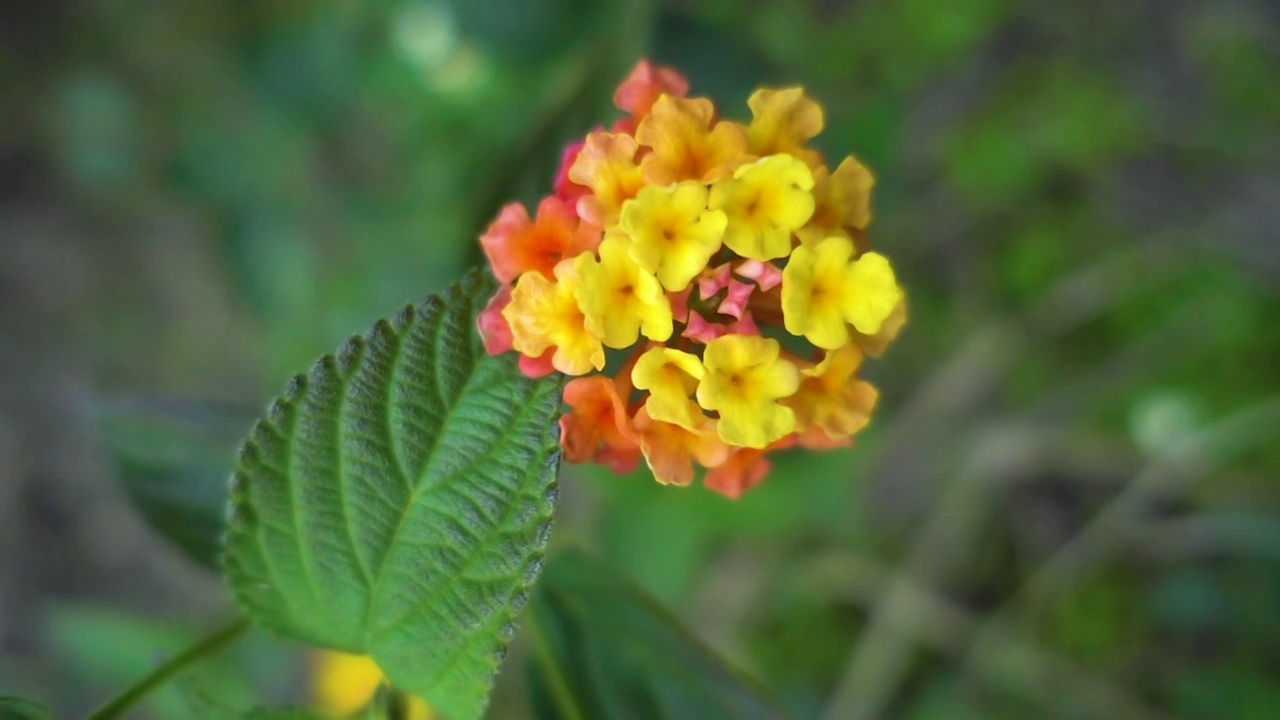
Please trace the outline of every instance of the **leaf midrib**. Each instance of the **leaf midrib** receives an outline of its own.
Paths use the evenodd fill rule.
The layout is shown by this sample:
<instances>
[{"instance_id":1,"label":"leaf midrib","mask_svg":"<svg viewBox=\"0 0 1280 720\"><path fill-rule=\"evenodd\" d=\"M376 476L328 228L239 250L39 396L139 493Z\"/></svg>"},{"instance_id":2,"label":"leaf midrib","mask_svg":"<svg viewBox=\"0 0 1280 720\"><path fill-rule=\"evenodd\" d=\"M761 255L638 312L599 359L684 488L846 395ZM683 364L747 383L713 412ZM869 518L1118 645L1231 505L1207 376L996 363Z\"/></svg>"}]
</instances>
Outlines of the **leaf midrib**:
<instances>
[{"instance_id":1,"label":"leaf midrib","mask_svg":"<svg viewBox=\"0 0 1280 720\"><path fill-rule=\"evenodd\" d=\"M516 503L509 503L499 519L472 548L447 582L412 603L408 611L389 624L376 636L370 636L370 641L380 637L387 631L396 628L407 617L416 613L428 601L439 597L446 591L451 589L457 584L493 538L503 530L516 508ZM497 448L503 445L540 397L530 396L521 405L519 412L504 428L492 447ZM536 471L523 473L520 481L515 487L515 494L522 494L528 487L530 479L539 476L534 465L530 469ZM471 463L441 479L442 483L459 476L482 460L492 455L492 451L481 458L474 458ZM407 507L406 511L414 506L421 495L416 493ZM370 610L375 605L377 597L376 592L371 599Z\"/></svg>"}]
</instances>

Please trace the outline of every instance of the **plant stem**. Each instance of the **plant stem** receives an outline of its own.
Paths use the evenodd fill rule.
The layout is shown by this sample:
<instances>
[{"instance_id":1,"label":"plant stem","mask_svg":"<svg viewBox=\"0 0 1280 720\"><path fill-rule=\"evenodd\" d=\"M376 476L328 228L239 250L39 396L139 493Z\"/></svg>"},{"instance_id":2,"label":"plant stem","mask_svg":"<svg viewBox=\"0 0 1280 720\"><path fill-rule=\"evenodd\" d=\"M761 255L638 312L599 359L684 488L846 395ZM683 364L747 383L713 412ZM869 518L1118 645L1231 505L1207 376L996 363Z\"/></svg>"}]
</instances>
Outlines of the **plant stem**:
<instances>
[{"instance_id":1,"label":"plant stem","mask_svg":"<svg viewBox=\"0 0 1280 720\"><path fill-rule=\"evenodd\" d=\"M224 648L240 636L251 625L247 618L240 618L201 640L196 644L168 660L145 677L88 716L85 720L117 720L139 703L149 694L169 681L172 677L208 656Z\"/></svg>"},{"instance_id":2,"label":"plant stem","mask_svg":"<svg viewBox=\"0 0 1280 720\"><path fill-rule=\"evenodd\" d=\"M530 633L534 652L544 671L549 691L558 710L569 720L584 720L584 715L574 698L573 693L560 667L557 663L544 630L541 625L536 612L529 612L524 622Z\"/></svg>"}]
</instances>

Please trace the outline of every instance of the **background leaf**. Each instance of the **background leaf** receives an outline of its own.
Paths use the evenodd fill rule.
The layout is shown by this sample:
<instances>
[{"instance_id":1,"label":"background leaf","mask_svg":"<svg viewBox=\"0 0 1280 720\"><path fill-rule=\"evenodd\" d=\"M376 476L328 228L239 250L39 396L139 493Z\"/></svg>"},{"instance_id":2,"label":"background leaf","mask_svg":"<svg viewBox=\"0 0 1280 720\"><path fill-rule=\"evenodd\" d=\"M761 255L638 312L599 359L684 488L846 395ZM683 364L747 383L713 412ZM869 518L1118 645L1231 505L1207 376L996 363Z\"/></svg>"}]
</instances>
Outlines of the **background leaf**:
<instances>
[{"instance_id":1,"label":"background leaf","mask_svg":"<svg viewBox=\"0 0 1280 720\"><path fill-rule=\"evenodd\" d=\"M53 720L52 715L40 705L30 701L14 698L0 697L0 720Z\"/></svg>"},{"instance_id":2,"label":"background leaf","mask_svg":"<svg viewBox=\"0 0 1280 720\"><path fill-rule=\"evenodd\" d=\"M630 718L770 719L786 717L758 684L730 666L685 629L672 614L609 567L576 549L553 556L531 609L536 656L531 668L531 690L535 716L543 720Z\"/></svg>"},{"instance_id":3,"label":"background leaf","mask_svg":"<svg viewBox=\"0 0 1280 720\"><path fill-rule=\"evenodd\" d=\"M179 399L151 398L93 400L90 411L98 423L108 452L115 465L120 483L147 523L195 561L216 571L225 522L228 479L236 447L255 418L250 411Z\"/></svg>"},{"instance_id":4,"label":"background leaf","mask_svg":"<svg viewBox=\"0 0 1280 720\"><path fill-rule=\"evenodd\" d=\"M324 356L307 376L297 376L249 435L236 468L226 560L227 575L239 603L267 627L313 644L372 655L395 685L423 697L451 718L478 717L514 627L513 620L540 569L555 499L559 458L555 421L560 405L558 379L529 380L519 373L511 356L486 356L473 324L493 286L475 271L465 281L374 326L364 338L352 338L336 356Z\"/></svg>"}]
</instances>

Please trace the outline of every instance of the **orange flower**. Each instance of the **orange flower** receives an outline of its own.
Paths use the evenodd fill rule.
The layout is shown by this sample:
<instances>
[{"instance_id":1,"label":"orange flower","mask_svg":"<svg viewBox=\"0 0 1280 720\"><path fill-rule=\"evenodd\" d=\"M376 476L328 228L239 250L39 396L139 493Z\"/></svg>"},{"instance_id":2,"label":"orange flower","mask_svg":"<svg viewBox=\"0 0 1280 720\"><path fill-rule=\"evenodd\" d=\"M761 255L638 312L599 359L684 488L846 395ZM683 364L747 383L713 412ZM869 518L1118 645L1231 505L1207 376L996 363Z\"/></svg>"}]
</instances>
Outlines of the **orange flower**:
<instances>
[{"instance_id":1,"label":"orange flower","mask_svg":"<svg viewBox=\"0 0 1280 720\"><path fill-rule=\"evenodd\" d=\"M617 472L627 472L638 462L639 450L631 430L624 400L620 397L617 382L601 375L572 379L564 388L563 399L573 410L560 419L561 437L565 461L573 463L599 462L609 465Z\"/></svg>"},{"instance_id":2,"label":"orange flower","mask_svg":"<svg viewBox=\"0 0 1280 720\"><path fill-rule=\"evenodd\" d=\"M855 330L850 333L853 339L868 357L879 357L884 353L891 342L895 340L907 322L908 316L908 309L906 299L904 295L883 323L879 332L873 335L868 335L860 333Z\"/></svg>"},{"instance_id":3,"label":"orange flower","mask_svg":"<svg viewBox=\"0 0 1280 720\"><path fill-rule=\"evenodd\" d=\"M747 130L750 151L755 155L762 156L781 154L792 155L804 161L813 169L822 165L820 153L805 147L806 143L820 133L824 124L823 112L820 106L805 95L802 88L796 87L779 90L759 89L747 101L754 117Z\"/></svg>"},{"instance_id":4,"label":"orange flower","mask_svg":"<svg viewBox=\"0 0 1280 720\"><path fill-rule=\"evenodd\" d=\"M590 133L567 175L571 181L590 189L590 194L582 196L578 201L577 210L582 219L602 229L616 223L623 203L636 195L644 183L640 167L635 159L639 148L636 139L629 135L597 131Z\"/></svg>"},{"instance_id":5,"label":"orange flower","mask_svg":"<svg viewBox=\"0 0 1280 720\"><path fill-rule=\"evenodd\" d=\"M511 203L503 208L498 217L481 237L480 241L496 277L502 283L512 282L526 271L537 271L549 280L554 278L554 267L562 260L574 257L585 251L594 249L601 241L601 232L597 228L581 223L571 208L562 200L554 196L543 199L539 205L536 220L532 221L521 203Z\"/></svg>"},{"instance_id":6,"label":"orange flower","mask_svg":"<svg viewBox=\"0 0 1280 720\"><path fill-rule=\"evenodd\" d=\"M870 203L871 191L874 185L874 175L854 157L847 157L833 173L822 166L814 171L814 186L815 210L806 227L798 233L804 242L818 241L835 233L866 230L872 219Z\"/></svg>"},{"instance_id":7,"label":"orange flower","mask_svg":"<svg viewBox=\"0 0 1280 720\"><path fill-rule=\"evenodd\" d=\"M876 389L868 383L857 379L856 374L863 360L863 353L856 344L850 343L838 349L827 351L823 360L815 366L801 370L801 381L799 391L782 401L795 411L797 429L818 428L833 440L848 438L866 426L878 397Z\"/></svg>"},{"instance_id":8,"label":"orange flower","mask_svg":"<svg viewBox=\"0 0 1280 720\"><path fill-rule=\"evenodd\" d=\"M719 466L728 457L729 448L717 435L715 427L717 421L703 417L697 427L691 430L675 424L655 420L650 417L646 408L641 408L634 418L634 429L642 452L655 478L659 483L683 486L691 484L694 477L694 461L708 468Z\"/></svg>"},{"instance_id":9,"label":"orange flower","mask_svg":"<svg viewBox=\"0 0 1280 720\"><path fill-rule=\"evenodd\" d=\"M631 73L620 85L614 93L613 102L620 109L630 114L633 119L638 120L648 114L654 104L662 94L681 97L687 94L689 87L688 80L675 70L667 67L655 67L646 60L641 60Z\"/></svg>"},{"instance_id":10,"label":"orange flower","mask_svg":"<svg viewBox=\"0 0 1280 720\"><path fill-rule=\"evenodd\" d=\"M638 126L634 137L641 144L653 150L642 162L644 181L654 185L664 185L685 180L712 181L731 175L734 168L746 158L746 138L741 126L733 123L716 121L714 107L709 100L699 98L687 99L663 95L654 104L649 114Z\"/></svg>"},{"instance_id":11,"label":"orange flower","mask_svg":"<svg viewBox=\"0 0 1280 720\"><path fill-rule=\"evenodd\" d=\"M708 471L703 483L707 488L722 494L731 499L737 499L745 492L763 482L771 468L771 463L766 459L766 450L747 448L740 448L733 451L724 463Z\"/></svg>"}]
</instances>

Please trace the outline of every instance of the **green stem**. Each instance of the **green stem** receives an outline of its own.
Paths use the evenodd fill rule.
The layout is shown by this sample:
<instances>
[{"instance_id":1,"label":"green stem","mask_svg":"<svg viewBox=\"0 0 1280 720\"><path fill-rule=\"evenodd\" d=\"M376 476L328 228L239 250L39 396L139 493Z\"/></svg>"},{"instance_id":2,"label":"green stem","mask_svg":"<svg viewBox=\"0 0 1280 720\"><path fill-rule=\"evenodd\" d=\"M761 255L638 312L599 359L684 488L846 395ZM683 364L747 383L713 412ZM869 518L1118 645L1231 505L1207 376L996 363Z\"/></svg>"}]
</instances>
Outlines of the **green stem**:
<instances>
[{"instance_id":1,"label":"green stem","mask_svg":"<svg viewBox=\"0 0 1280 720\"><path fill-rule=\"evenodd\" d=\"M213 633L158 667L145 677L88 716L85 720L116 720L142 701L150 693L163 685L178 673L230 644L249 628L250 624L248 619L241 618Z\"/></svg>"},{"instance_id":2,"label":"green stem","mask_svg":"<svg viewBox=\"0 0 1280 720\"><path fill-rule=\"evenodd\" d=\"M530 633L534 652L542 666L553 700L565 717L571 720L584 720L584 714L578 706L568 682L556 660L548 640L535 611L526 614L525 624Z\"/></svg>"}]
</instances>

